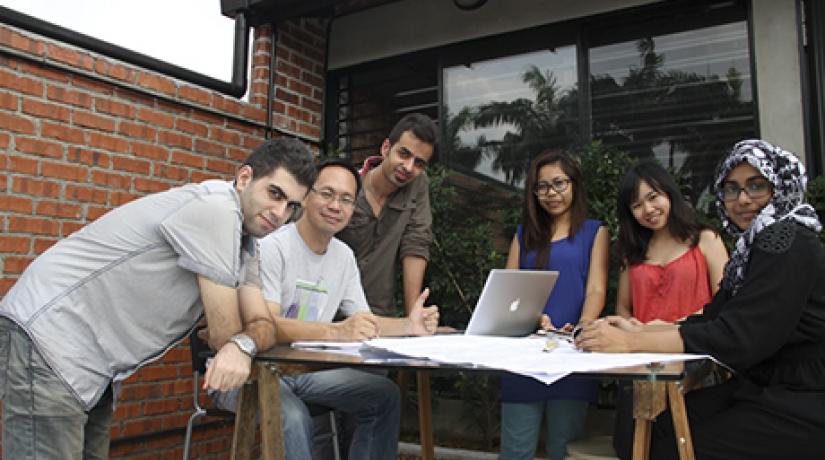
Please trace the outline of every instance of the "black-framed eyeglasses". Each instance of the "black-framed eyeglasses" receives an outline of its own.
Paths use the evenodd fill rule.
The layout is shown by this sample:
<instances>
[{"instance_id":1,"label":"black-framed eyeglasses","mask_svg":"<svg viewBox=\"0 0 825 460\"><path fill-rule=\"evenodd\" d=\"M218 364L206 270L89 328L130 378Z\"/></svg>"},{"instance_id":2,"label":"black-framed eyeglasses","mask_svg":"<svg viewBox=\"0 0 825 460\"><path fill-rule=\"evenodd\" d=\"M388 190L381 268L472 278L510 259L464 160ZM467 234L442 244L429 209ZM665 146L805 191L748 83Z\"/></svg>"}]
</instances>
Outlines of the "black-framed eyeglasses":
<instances>
[{"instance_id":1,"label":"black-framed eyeglasses","mask_svg":"<svg viewBox=\"0 0 825 460\"><path fill-rule=\"evenodd\" d=\"M549 182L539 181L535 186L533 192L536 196L545 196L549 195L551 190L552 190L559 194L563 193L568 189L569 185L572 181L571 179L561 178L556 178Z\"/></svg>"},{"instance_id":2,"label":"black-framed eyeglasses","mask_svg":"<svg viewBox=\"0 0 825 460\"><path fill-rule=\"evenodd\" d=\"M770 195L772 190L772 185L767 179L759 177L761 178L752 178L747 180L744 187L740 187L738 183L734 182L725 182L722 186L721 193L724 201L734 201L738 199L742 191L744 191L750 199L759 199L764 198Z\"/></svg>"},{"instance_id":3,"label":"black-framed eyeglasses","mask_svg":"<svg viewBox=\"0 0 825 460\"><path fill-rule=\"evenodd\" d=\"M310 190L318 196L325 203L330 203L335 199L342 207L351 208L355 205L355 197L345 193L340 194L330 189L325 188L321 189L311 188Z\"/></svg>"}]
</instances>

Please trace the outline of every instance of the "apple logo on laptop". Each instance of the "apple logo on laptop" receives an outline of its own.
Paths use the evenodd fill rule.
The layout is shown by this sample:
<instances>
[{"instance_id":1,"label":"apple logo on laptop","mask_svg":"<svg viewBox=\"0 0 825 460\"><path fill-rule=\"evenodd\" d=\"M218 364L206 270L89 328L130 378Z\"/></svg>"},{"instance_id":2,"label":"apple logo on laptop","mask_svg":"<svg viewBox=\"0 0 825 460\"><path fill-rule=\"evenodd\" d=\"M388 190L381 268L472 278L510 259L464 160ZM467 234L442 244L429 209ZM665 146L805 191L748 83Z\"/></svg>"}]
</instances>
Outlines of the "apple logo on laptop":
<instances>
[{"instance_id":1,"label":"apple logo on laptop","mask_svg":"<svg viewBox=\"0 0 825 460\"><path fill-rule=\"evenodd\" d=\"M511 312L515 312L519 307L520 303L520 298L516 298L510 305L509 309Z\"/></svg>"}]
</instances>

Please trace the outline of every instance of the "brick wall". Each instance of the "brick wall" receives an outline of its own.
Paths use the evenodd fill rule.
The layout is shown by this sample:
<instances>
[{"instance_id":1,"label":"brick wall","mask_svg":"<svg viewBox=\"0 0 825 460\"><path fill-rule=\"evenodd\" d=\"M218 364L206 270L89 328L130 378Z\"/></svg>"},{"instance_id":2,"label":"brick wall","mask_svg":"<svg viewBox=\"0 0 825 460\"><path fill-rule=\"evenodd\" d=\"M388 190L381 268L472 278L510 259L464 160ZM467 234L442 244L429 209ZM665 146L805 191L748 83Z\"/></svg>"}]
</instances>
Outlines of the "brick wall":
<instances>
[{"instance_id":1,"label":"brick wall","mask_svg":"<svg viewBox=\"0 0 825 460\"><path fill-rule=\"evenodd\" d=\"M0 24L0 252L0 295L5 294L28 264L48 247L113 208L138 197L189 182L198 182L208 178L230 178L241 160L266 137L269 68L272 43L268 25L255 30L249 103L74 47ZM125 382L112 427L112 459L181 458L183 435L174 429L184 427L191 411L192 378L188 347L184 344L170 351L160 362L144 368ZM319 22L303 20L278 26L276 88L272 104L275 135L296 134L315 145L320 140L325 26ZM210 426L195 433L196 458L226 458L231 429ZM148 435L147 439L132 440L134 436ZM167 435L151 435L168 429Z\"/></svg>"}]
</instances>

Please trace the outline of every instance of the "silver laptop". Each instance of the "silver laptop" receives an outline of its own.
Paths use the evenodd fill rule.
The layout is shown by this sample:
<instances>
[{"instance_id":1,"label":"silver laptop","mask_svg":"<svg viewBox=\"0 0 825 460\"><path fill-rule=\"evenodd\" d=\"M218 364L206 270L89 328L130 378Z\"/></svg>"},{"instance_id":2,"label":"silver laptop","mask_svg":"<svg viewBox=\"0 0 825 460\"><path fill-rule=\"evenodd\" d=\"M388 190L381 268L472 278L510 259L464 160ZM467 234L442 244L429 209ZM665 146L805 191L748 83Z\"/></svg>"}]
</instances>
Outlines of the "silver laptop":
<instances>
[{"instance_id":1,"label":"silver laptop","mask_svg":"<svg viewBox=\"0 0 825 460\"><path fill-rule=\"evenodd\" d=\"M559 271L492 269L489 274L467 328L464 334L471 335L518 336L525 336L536 330L544 307L559 275Z\"/></svg>"}]
</instances>

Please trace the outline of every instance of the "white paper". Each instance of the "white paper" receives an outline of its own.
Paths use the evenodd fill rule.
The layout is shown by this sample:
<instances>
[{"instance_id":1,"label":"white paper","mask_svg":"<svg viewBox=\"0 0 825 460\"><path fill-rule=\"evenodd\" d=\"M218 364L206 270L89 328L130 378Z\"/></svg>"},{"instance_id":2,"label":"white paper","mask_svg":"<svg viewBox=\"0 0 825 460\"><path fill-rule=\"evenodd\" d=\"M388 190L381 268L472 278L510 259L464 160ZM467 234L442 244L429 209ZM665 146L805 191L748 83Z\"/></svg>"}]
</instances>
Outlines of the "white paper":
<instances>
[{"instance_id":1,"label":"white paper","mask_svg":"<svg viewBox=\"0 0 825 460\"><path fill-rule=\"evenodd\" d=\"M407 356L427 359L442 363L484 367L503 370L535 378L547 384L554 382L574 372L593 372L612 368L644 365L655 362L682 361L709 358L705 355L640 353L604 353L584 352L577 349L568 341L560 340L552 350L544 351L548 339L543 337L511 338L503 337L456 335L439 335L427 337L399 338L383 338L367 341L365 345Z\"/></svg>"}]
</instances>

